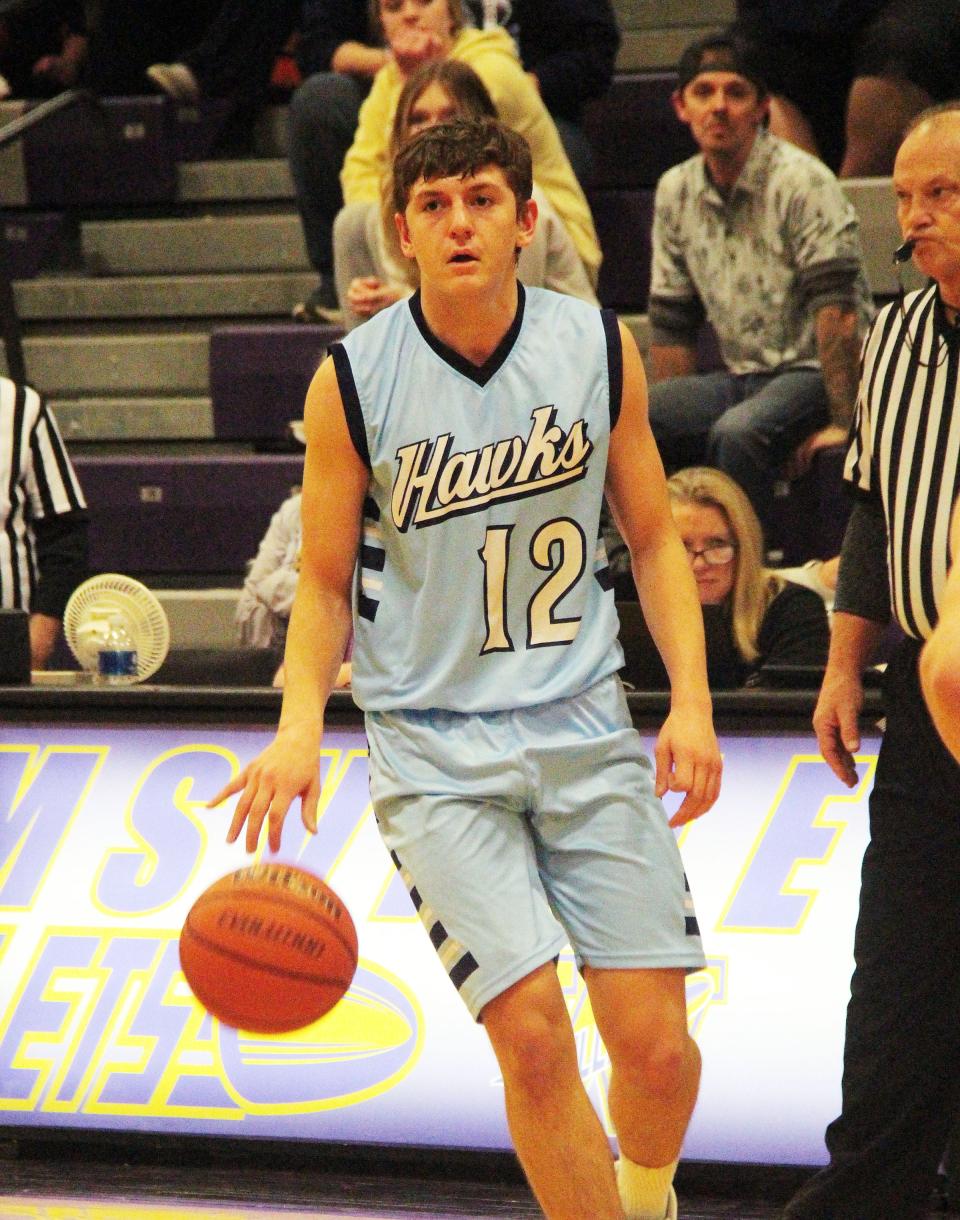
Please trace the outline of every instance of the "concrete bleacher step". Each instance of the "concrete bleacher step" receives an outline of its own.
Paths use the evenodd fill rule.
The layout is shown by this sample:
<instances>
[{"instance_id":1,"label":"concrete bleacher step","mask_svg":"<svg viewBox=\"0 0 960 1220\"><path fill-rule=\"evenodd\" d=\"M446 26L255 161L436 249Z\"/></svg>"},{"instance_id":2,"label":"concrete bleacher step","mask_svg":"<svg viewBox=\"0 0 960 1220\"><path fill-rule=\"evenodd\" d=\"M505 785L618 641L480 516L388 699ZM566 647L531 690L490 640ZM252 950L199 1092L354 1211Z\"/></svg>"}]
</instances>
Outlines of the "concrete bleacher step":
<instances>
[{"instance_id":1,"label":"concrete bleacher step","mask_svg":"<svg viewBox=\"0 0 960 1220\"><path fill-rule=\"evenodd\" d=\"M193 441L212 440L215 435L212 402L210 396L93 397L83 398L54 396L49 399L63 437L69 441Z\"/></svg>"},{"instance_id":2,"label":"concrete bleacher step","mask_svg":"<svg viewBox=\"0 0 960 1220\"><path fill-rule=\"evenodd\" d=\"M309 267L299 215L292 211L278 214L142 220L90 221L81 225L81 243L85 266L95 275L142 275L244 272L273 270L306 271Z\"/></svg>"},{"instance_id":3,"label":"concrete bleacher step","mask_svg":"<svg viewBox=\"0 0 960 1220\"><path fill-rule=\"evenodd\" d=\"M28 379L48 396L78 397L132 395L201 396L207 394L209 337L207 333L140 333L135 334L75 335L48 335L27 337L23 342ZM5 359L0 359L0 367L6 372Z\"/></svg>"},{"instance_id":4,"label":"concrete bleacher step","mask_svg":"<svg viewBox=\"0 0 960 1220\"><path fill-rule=\"evenodd\" d=\"M735 17L735 0L613 0L621 35L621 44L617 60L617 69L623 72L674 67L685 47L695 39L716 31L730 23Z\"/></svg>"},{"instance_id":5,"label":"concrete bleacher step","mask_svg":"<svg viewBox=\"0 0 960 1220\"><path fill-rule=\"evenodd\" d=\"M282 158L251 158L247 159L180 163L177 168L178 182L177 197L180 202L195 203L226 201L289 200L294 199L294 189L288 161Z\"/></svg>"},{"instance_id":6,"label":"concrete bleacher step","mask_svg":"<svg viewBox=\"0 0 960 1220\"><path fill-rule=\"evenodd\" d=\"M239 588L217 588L153 589L167 615L170 632L171 649L230 648L238 643L235 622L236 609L239 598Z\"/></svg>"},{"instance_id":7,"label":"concrete bleacher step","mask_svg":"<svg viewBox=\"0 0 960 1220\"><path fill-rule=\"evenodd\" d=\"M48 275L15 284L17 309L22 321L180 317L288 317L295 303L305 297L315 286L317 277L313 273L268 271L257 273L117 277L69 275Z\"/></svg>"}]
</instances>

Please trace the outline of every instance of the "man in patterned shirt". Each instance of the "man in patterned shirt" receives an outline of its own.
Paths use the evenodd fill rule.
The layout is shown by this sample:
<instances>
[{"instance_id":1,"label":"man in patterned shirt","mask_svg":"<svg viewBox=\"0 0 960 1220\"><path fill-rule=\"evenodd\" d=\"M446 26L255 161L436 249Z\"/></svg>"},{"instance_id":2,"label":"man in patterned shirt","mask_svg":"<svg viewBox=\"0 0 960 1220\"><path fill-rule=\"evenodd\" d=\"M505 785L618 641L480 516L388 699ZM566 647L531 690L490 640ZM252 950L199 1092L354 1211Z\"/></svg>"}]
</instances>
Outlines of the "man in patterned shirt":
<instances>
[{"instance_id":1,"label":"man in patterned shirt","mask_svg":"<svg viewBox=\"0 0 960 1220\"><path fill-rule=\"evenodd\" d=\"M863 272L857 217L831 172L820 161L766 132L769 94L745 47L725 36L693 43L680 59L674 105L679 118L690 127L701 153L664 173L657 187L653 231L653 265L649 312L652 331L650 421L668 471L695 463L720 467L743 486L762 521L768 521L773 481L784 464L794 477L805 470L817 449L845 440L856 396L859 343L870 314L870 295ZM715 328L725 369L697 375L697 331L705 319Z\"/></svg>"}]
</instances>

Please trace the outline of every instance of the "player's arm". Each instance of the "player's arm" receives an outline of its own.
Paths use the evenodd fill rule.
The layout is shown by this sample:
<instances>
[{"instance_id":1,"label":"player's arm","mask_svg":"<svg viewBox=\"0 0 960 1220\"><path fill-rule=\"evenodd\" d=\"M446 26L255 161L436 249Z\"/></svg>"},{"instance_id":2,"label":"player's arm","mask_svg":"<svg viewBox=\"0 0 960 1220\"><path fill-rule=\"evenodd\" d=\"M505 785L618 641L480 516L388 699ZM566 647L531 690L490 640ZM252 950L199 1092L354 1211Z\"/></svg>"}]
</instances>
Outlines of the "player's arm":
<instances>
[{"instance_id":1,"label":"player's arm","mask_svg":"<svg viewBox=\"0 0 960 1220\"><path fill-rule=\"evenodd\" d=\"M714 802L719 790L721 760L712 724L712 705L707 681L703 618L690 565L673 522L662 463L648 422L646 384L641 360L630 332L620 325L623 354L623 393L619 418L611 436L606 485L607 498L620 532L630 550L632 569L644 615L665 664L671 683L671 711L659 735L656 750L658 796L668 789L688 793L671 823L677 826L705 812Z\"/></svg>"},{"instance_id":2,"label":"player's arm","mask_svg":"<svg viewBox=\"0 0 960 1220\"><path fill-rule=\"evenodd\" d=\"M921 652L919 670L922 690L933 721L945 744L956 759L960 762L960 564L956 561L960 552L960 500L953 510L950 537L953 561L942 598L938 623Z\"/></svg>"},{"instance_id":3,"label":"player's arm","mask_svg":"<svg viewBox=\"0 0 960 1220\"><path fill-rule=\"evenodd\" d=\"M264 821L268 822L270 849L278 851L284 818L294 798L301 797L303 825L314 832L319 791L319 759L325 705L343 659L351 627L351 594L363 504L370 477L350 438L333 364L328 358L313 379L305 407L306 456L301 506L303 533L300 573L289 624L284 657L284 693L278 730L274 741L209 803L214 806L234 793L241 792L227 838L234 841L246 823L246 850L255 851Z\"/></svg>"}]
</instances>

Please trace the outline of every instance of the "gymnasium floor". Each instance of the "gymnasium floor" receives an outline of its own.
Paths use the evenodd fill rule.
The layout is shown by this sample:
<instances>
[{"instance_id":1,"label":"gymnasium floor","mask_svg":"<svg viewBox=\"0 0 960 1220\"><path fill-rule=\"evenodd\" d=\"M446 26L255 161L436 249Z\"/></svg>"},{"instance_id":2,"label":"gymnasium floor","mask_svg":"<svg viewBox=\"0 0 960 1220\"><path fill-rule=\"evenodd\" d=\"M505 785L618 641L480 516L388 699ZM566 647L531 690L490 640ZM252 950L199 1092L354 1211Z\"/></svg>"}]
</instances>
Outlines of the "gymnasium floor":
<instances>
[{"instance_id":1,"label":"gymnasium floor","mask_svg":"<svg viewBox=\"0 0 960 1220\"><path fill-rule=\"evenodd\" d=\"M269 1153L259 1148L249 1163L200 1168L159 1164L101 1163L71 1156L0 1160L0 1220L301 1220L450 1220L537 1217L541 1214L521 1180L509 1171L509 1181L434 1179L386 1166L384 1175L330 1173L302 1167L283 1171L271 1167ZM757 1181L751 1185L748 1196L729 1197L729 1182L722 1197L704 1192L704 1183L689 1184L686 1193L681 1189L680 1215L683 1220L774 1220L789 1189L785 1180ZM945 1216L944 1210L930 1210L931 1218Z\"/></svg>"}]
</instances>

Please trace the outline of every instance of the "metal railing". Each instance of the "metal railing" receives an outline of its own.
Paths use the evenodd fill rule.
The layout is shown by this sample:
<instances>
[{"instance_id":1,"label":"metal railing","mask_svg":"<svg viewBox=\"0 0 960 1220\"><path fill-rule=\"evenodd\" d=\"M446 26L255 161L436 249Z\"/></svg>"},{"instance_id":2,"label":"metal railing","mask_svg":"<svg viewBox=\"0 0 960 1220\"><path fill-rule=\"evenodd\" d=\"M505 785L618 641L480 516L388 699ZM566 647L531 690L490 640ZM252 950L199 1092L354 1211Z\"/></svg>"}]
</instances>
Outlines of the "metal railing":
<instances>
[{"instance_id":1,"label":"metal railing","mask_svg":"<svg viewBox=\"0 0 960 1220\"><path fill-rule=\"evenodd\" d=\"M0 329L6 360L8 376L18 382L26 382L26 369L21 325L17 311L13 285L9 271L9 259L5 234L0 224ZM34 106L30 110L0 128L0 150L19 140L29 131L39 126L61 112L78 105L86 105L101 114L98 99L87 89L70 89Z\"/></svg>"}]
</instances>

